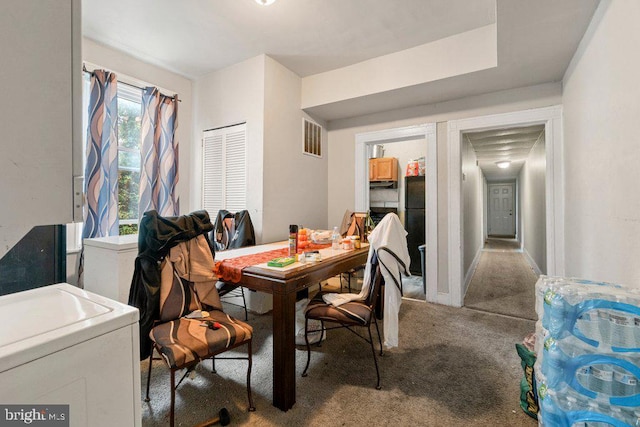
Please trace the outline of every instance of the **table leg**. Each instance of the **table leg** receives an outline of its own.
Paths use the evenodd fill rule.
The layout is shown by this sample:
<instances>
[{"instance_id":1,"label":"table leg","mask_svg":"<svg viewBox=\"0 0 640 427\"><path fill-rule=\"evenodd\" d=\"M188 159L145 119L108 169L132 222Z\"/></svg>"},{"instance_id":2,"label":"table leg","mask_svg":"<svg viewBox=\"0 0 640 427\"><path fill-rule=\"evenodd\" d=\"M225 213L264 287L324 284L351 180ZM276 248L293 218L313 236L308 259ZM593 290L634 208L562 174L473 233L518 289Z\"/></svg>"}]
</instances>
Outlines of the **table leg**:
<instances>
[{"instance_id":1,"label":"table leg","mask_svg":"<svg viewBox=\"0 0 640 427\"><path fill-rule=\"evenodd\" d=\"M292 408L295 403L296 382L295 377L295 314L296 292L291 292L284 294L273 294L273 405L281 410L286 411Z\"/></svg>"}]
</instances>

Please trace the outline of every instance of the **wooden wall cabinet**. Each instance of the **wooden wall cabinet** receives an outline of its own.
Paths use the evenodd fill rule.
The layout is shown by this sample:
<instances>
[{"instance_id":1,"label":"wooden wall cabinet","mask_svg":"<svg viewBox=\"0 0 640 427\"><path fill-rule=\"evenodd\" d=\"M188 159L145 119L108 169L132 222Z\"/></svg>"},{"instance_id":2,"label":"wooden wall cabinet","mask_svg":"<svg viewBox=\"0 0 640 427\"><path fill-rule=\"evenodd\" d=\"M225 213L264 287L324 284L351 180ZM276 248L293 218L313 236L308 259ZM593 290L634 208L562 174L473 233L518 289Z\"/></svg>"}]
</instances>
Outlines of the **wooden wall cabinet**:
<instances>
[{"instance_id":1,"label":"wooden wall cabinet","mask_svg":"<svg viewBox=\"0 0 640 427\"><path fill-rule=\"evenodd\" d=\"M385 158L373 158L369 159L369 181L398 181L398 162L397 158L391 157L387 157Z\"/></svg>"}]
</instances>

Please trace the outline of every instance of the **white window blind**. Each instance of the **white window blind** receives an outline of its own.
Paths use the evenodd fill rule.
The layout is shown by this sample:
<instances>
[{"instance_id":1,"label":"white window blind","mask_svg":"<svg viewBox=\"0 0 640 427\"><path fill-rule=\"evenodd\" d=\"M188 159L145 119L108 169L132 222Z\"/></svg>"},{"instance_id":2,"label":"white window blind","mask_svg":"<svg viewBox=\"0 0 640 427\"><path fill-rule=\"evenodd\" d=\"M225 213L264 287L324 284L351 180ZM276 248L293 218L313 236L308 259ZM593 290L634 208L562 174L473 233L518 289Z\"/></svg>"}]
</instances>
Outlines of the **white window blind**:
<instances>
[{"instance_id":1,"label":"white window blind","mask_svg":"<svg viewBox=\"0 0 640 427\"><path fill-rule=\"evenodd\" d=\"M227 127L205 131L203 137L203 209L207 210L212 217L216 215L219 210L224 209L233 212L246 209L246 123Z\"/></svg>"}]
</instances>

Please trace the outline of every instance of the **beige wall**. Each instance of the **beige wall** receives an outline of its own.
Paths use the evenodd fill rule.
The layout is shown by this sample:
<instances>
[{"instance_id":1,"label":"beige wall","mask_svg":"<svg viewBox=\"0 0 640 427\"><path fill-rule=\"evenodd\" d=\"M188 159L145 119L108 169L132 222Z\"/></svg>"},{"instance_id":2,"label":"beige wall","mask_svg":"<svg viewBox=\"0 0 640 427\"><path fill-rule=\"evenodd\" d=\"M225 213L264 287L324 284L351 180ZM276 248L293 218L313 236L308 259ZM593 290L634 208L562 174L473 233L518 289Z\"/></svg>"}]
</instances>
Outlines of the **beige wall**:
<instances>
[{"instance_id":1,"label":"beige wall","mask_svg":"<svg viewBox=\"0 0 640 427\"><path fill-rule=\"evenodd\" d=\"M180 214L185 214L194 211L190 172L193 167L192 144L192 81L182 76L142 61L124 53L97 43L87 38L83 38L82 45L82 58L86 63L115 72L119 79L141 86L150 85L158 87L163 93L170 95L177 93L181 101L178 105L178 126L176 130L176 138L179 144L179 179L176 191L177 195L180 199Z\"/></svg>"},{"instance_id":2,"label":"beige wall","mask_svg":"<svg viewBox=\"0 0 640 427\"><path fill-rule=\"evenodd\" d=\"M463 273L465 277L465 287L469 283L466 279L473 273L472 269L474 260L481 250L483 246L483 192L484 176L481 170L476 163L477 158L474 150L467 138L463 138L461 150L462 162L461 161L463 175L462 186L463 233Z\"/></svg>"},{"instance_id":3,"label":"beige wall","mask_svg":"<svg viewBox=\"0 0 640 427\"><path fill-rule=\"evenodd\" d=\"M297 75L269 57L266 57L265 68L264 146L264 194L263 241L268 242L287 239L289 224L296 224L315 229L327 229L327 157L326 130L323 134L322 158L302 154L303 131L302 120L306 116L300 108L301 79ZM326 123L318 123L326 129Z\"/></svg>"},{"instance_id":4,"label":"beige wall","mask_svg":"<svg viewBox=\"0 0 640 427\"><path fill-rule=\"evenodd\" d=\"M325 131L321 158L304 155L302 151L302 117L311 118L300 109L301 78L265 54L261 55L197 79L194 84L194 147L200 147L200 140L203 130L242 122L247 122L248 157L247 162L247 202L259 243L287 239L289 224L299 224L312 228L327 228L327 147ZM201 148L196 148L192 182L197 202L195 207L200 207L201 193ZM326 129L326 123L316 120L322 126Z\"/></svg>"},{"instance_id":5,"label":"beige wall","mask_svg":"<svg viewBox=\"0 0 640 427\"><path fill-rule=\"evenodd\" d=\"M640 194L637 190L640 145L638 141L638 118L640 114L640 97L637 89L640 66L640 57L637 53L640 39L640 2L629 0L616 1L602 1L563 80L564 132L566 203L565 231L566 237L566 274L592 279L612 281L640 287Z\"/></svg>"},{"instance_id":6,"label":"beige wall","mask_svg":"<svg viewBox=\"0 0 640 427\"><path fill-rule=\"evenodd\" d=\"M448 263L448 191L447 126L446 122L450 120L523 110L561 104L561 85L556 83L542 85L497 92L436 104L386 112L357 118L333 121L329 123L328 148L329 159L328 170L328 224L339 224L345 209L354 210L355 200L355 134L366 132L433 122L437 122L438 174L438 292L449 293L447 261Z\"/></svg>"},{"instance_id":7,"label":"beige wall","mask_svg":"<svg viewBox=\"0 0 640 427\"><path fill-rule=\"evenodd\" d=\"M193 196L192 209L202 209L202 154L201 141L204 130L245 122L247 126L247 209L250 213L258 242L262 242L263 220L263 163L265 75L265 56L261 55L199 78L194 83L193 158L191 176L191 184Z\"/></svg>"},{"instance_id":8,"label":"beige wall","mask_svg":"<svg viewBox=\"0 0 640 427\"><path fill-rule=\"evenodd\" d=\"M545 138L543 133L533 147L526 160L518 176L519 188L518 200L519 204L519 219L520 225L519 230L521 243L525 252L542 273L546 273L546 209L545 188L546 166Z\"/></svg>"},{"instance_id":9,"label":"beige wall","mask_svg":"<svg viewBox=\"0 0 640 427\"><path fill-rule=\"evenodd\" d=\"M302 108L313 107L385 92L492 68L497 66L497 43L496 24L491 24L415 47L364 61L359 63L302 78Z\"/></svg>"}]
</instances>

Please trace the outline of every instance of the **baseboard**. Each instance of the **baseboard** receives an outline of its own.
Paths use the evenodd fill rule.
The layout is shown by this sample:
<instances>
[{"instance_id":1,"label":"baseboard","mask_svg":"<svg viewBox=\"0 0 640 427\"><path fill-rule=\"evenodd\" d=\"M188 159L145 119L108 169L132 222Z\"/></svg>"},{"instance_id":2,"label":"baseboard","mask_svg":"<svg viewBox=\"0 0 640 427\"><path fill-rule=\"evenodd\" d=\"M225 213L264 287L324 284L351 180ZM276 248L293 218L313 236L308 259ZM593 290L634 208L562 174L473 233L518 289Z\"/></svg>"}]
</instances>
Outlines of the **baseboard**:
<instances>
[{"instance_id":1,"label":"baseboard","mask_svg":"<svg viewBox=\"0 0 640 427\"><path fill-rule=\"evenodd\" d=\"M527 250L523 247L523 248L522 252L526 260L530 266L533 270L535 274L539 276L543 274L539 267L532 257L530 255Z\"/></svg>"},{"instance_id":2,"label":"baseboard","mask_svg":"<svg viewBox=\"0 0 640 427\"><path fill-rule=\"evenodd\" d=\"M477 251L471 265L468 270L465 276L464 284L463 295L465 295L471 280L479 262L482 251L482 247L480 247Z\"/></svg>"},{"instance_id":3,"label":"baseboard","mask_svg":"<svg viewBox=\"0 0 640 427\"><path fill-rule=\"evenodd\" d=\"M451 305L450 300L450 295L449 293L437 292L437 297L435 302L442 305Z\"/></svg>"}]
</instances>

